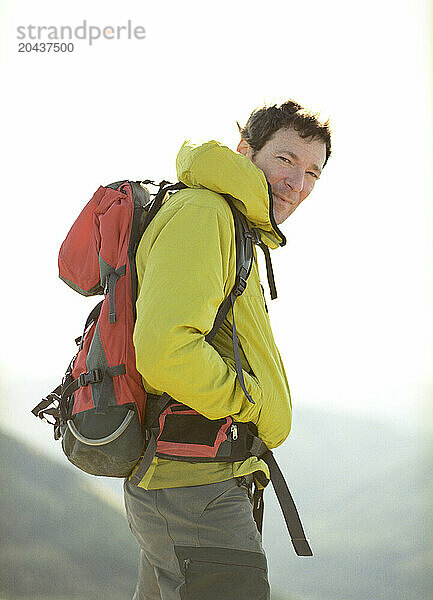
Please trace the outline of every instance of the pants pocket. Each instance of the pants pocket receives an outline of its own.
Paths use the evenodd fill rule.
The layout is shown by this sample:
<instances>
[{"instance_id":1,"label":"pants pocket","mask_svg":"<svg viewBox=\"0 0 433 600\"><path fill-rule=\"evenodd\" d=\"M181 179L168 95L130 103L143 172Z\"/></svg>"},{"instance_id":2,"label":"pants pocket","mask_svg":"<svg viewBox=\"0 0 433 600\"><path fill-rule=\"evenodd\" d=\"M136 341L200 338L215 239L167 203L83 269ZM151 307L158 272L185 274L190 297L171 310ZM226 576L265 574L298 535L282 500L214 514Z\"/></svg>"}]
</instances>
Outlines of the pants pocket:
<instances>
[{"instance_id":1,"label":"pants pocket","mask_svg":"<svg viewBox=\"0 0 433 600\"><path fill-rule=\"evenodd\" d=\"M176 546L175 550L181 570L185 578L185 582L180 591L182 600L231 600L235 598L239 600L269 600L270 592L267 574L267 565L265 556L261 553L227 548L195 547Z\"/></svg>"}]
</instances>

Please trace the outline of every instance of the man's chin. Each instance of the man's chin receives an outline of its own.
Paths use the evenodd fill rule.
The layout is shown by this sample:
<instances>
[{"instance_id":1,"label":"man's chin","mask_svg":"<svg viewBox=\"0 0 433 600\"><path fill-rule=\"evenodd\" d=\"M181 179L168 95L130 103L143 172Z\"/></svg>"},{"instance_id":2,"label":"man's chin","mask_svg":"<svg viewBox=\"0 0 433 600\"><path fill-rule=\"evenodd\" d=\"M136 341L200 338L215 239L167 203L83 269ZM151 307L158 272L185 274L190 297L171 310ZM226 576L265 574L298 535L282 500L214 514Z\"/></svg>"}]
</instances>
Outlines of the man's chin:
<instances>
[{"instance_id":1,"label":"man's chin","mask_svg":"<svg viewBox=\"0 0 433 600\"><path fill-rule=\"evenodd\" d=\"M274 217L275 223L279 226L286 221L288 217L292 214L293 211L290 212L283 215L277 212L276 214L274 210Z\"/></svg>"},{"instance_id":2,"label":"man's chin","mask_svg":"<svg viewBox=\"0 0 433 600\"><path fill-rule=\"evenodd\" d=\"M277 225L281 225L294 211L296 207L280 199L279 197L273 196L273 200L274 200L273 204L274 208L273 212L274 214L274 219Z\"/></svg>"}]
</instances>

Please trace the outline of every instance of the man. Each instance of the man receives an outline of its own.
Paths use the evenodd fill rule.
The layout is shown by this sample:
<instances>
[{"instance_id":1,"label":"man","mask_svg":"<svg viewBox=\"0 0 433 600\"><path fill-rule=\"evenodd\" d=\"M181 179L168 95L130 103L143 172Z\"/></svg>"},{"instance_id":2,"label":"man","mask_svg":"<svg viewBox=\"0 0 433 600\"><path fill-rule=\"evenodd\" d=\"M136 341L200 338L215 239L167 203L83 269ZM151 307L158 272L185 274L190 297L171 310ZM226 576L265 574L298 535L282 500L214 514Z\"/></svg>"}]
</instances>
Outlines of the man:
<instances>
[{"instance_id":1,"label":"man","mask_svg":"<svg viewBox=\"0 0 433 600\"><path fill-rule=\"evenodd\" d=\"M291 400L283 364L275 344L259 279L256 258L253 263L246 289L236 302L235 310L245 393L236 374L230 314L210 345L204 338L211 329L219 306L232 289L236 273L235 231L232 213L224 194L231 194L236 206L260 233L261 241L270 249L286 244L279 227L311 192L330 155L330 131L327 123L323 124L292 100L280 106L265 107L252 113L241 133L237 154L214 141L197 147L184 143L177 158L178 178L188 187L174 194L165 202L142 238L136 256L139 290L134 341L138 366L147 393L160 395L164 392L212 421L232 416L236 422L255 423L260 437L270 449L279 446L289 434L291 422ZM253 478L264 486L270 477L267 465L255 456L242 461L195 463L156 457L138 486L125 481L125 500L129 524L141 547L139 577L133 600L223 600L231 598L264 600L269 598L267 567L260 536L253 518L248 485Z\"/></svg>"}]
</instances>

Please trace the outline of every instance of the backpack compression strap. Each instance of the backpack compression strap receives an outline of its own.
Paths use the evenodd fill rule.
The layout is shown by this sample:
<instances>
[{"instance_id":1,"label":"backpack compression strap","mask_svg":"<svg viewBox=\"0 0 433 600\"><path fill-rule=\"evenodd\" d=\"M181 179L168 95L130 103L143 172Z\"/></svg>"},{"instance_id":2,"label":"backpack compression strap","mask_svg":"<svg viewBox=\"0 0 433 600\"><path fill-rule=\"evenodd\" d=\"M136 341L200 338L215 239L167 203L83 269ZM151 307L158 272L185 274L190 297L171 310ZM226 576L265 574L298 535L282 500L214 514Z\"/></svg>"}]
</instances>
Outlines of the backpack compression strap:
<instances>
[{"instance_id":1,"label":"backpack compression strap","mask_svg":"<svg viewBox=\"0 0 433 600\"><path fill-rule=\"evenodd\" d=\"M265 454L260 457L268 466L270 471L271 481L285 520L286 525L289 532L294 549L298 556L312 556L313 554L305 535L299 515L295 504L283 475L278 465L272 452L269 449ZM263 509L263 497L262 499L262 511Z\"/></svg>"},{"instance_id":2,"label":"backpack compression strap","mask_svg":"<svg viewBox=\"0 0 433 600\"><path fill-rule=\"evenodd\" d=\"M312 556L313 554L305 534L295 503L282 473L272 452L260 438L253 436L252 443L250 449L250 454L262 460L268 465L270 473L270 479L279 503L295 551L298 556ZM261 534L262 528L264 505L263 496L264 489L258 489L256 485L253 497L253 517Z\"/></svg>"}]
</instances>

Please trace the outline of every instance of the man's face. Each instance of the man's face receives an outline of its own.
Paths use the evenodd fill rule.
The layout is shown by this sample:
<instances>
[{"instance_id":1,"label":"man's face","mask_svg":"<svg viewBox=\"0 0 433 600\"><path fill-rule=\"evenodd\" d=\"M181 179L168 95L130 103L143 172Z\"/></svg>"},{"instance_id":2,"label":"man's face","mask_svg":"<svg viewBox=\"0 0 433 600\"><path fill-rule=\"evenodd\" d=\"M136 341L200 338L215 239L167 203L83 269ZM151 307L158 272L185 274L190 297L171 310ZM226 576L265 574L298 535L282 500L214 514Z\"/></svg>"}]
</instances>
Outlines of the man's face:
<instances>
[{"instance_id":1,"label":"man's face","mask_svg":"<svg viewBox=\"0 0 433 600\"><path fill-rule=\"evenodd\" d=\"M304 139L292 128L284 128L277 131L256 154L246 140L242 139L239 144L237 150L248 158L263 171L272 189L275 222L279 225L285 221L311 192L317 179L319 178L326 159L326 150L325 143L318 139Z\"/></svg>"}]
</instances>

